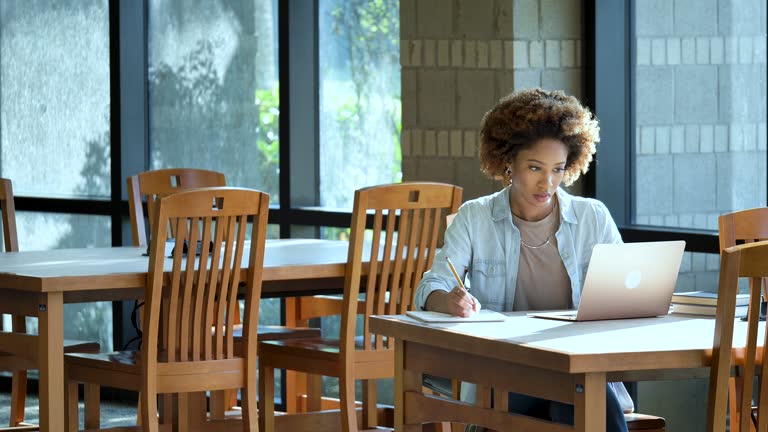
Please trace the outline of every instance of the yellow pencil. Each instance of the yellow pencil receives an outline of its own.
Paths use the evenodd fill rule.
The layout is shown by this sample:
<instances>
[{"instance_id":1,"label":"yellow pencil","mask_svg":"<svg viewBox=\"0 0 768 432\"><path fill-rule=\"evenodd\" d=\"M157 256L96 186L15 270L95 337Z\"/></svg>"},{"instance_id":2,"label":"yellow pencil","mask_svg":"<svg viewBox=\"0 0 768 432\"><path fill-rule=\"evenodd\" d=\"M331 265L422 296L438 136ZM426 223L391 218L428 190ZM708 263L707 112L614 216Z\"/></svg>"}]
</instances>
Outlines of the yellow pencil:
<instances>
[{"instance_id":1,"label":"yellow pencil","mask_svg":"<svg viewBox=\"0 0 768 432\"><path fill-rule=\"evenodd\" d=\"M449 266L449 267L462 290L467 291L453 264L448 256L445 257L445 258ZM474 309L476 313L478 311L476 299L475 301L474 297L470 296L472 300L473 305L473 309Z\"/></svg>"},{"instance_id":2,"label":"yellow pencil","mask_svg":"<svg viewBox=\"0 0 768 432\"><path fill-rule=\"evenodd\" d=\"M466 290L466 289L454 266L448 256L445 257L445 258L451 270L459 285L462 289Z\"/></svg>"}]
</instances>

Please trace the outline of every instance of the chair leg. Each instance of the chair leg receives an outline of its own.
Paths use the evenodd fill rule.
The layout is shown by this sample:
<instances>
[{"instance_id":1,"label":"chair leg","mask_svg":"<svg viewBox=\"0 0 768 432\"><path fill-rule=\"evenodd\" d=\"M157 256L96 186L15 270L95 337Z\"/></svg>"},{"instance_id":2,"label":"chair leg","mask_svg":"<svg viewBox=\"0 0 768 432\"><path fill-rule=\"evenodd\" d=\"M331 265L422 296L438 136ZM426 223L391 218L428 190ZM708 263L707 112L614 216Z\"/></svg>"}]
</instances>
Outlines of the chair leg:
<instances>
[{"instance_id":1,"label":"chair leg","mask_svg":"<svg viewBox=\"0 0 768 432\"><path fill-rule=\"evenodd\" d=\"M174 401L173 394L161 394L160 397L159 424L173 424L173 413Z\"/></svg>"},{"instance_id":2,"label":"chair leg","mask_svg":"<svg viewBox=\"0 0 768 432\"><path fill-rule=\"evenodd\" d=\"M740 427L740 405L739 405L742 395L744 383L744 378L741 374L741 367L735 367L736 372L735 376L729 378L729 406L730 430L737 431L741 430Z\"/></svg>"},{"instance_id":3,"label":"chair leg","mask_svg":"<svg viewBox=\"0 0 768 432\"><path fill-rule=\"evenodd\" d=\"M351 376L350 371L345 370L339 378L339 387L341 410L342 432L357 432L356 406L355 403L355 381L354 376Z\"/></svg>"},{"instance_id":4,"label":"chair leg","mask_svg":"<svg viewBox=\"0 0 768 432\"><path fill-rule=\"evenodd\" d=\"M67 376L65 392L65 424L67 432L77 432L79 429L78 394L78 389L79 385L78 382L69 380Z\"/></svg>"},{"instance_id":5,"label":"chair leg","mask_svg":"<svg viewBox=\"0 0 768 432\"><path fill-rule=\"evenodd\" d=\"M262 360L259 363L259 377L258 375L259 389L258 412L260 413L258 423L260 432L275 432L274 405L274 369L270 366L266 366Z\"/></svg>"},{"instance_id":6,"label":"chair leg","mask_svg":"<svg viewBox=\"0 0 768 432\"><path fill-rule=\"evenodd\" d=\"M190 397L193 393L179 393L175 395L177 401L175 413L175 420L174 424L178 431L186 431L190 430Z\"/></svg>"},{"instance_id":7,"label":"chair leg","mask_svg":"<svg viewBox=\"0 0 768 432\"><path fill-rule=\"evenodd\" d=\"M142 424L141 405L142 407L142 394L140 391L138 395L137 408L137 423L136 421L137 426L141 426Z\"/></svg>"},{"instance_id":8,"label":"chair leg","mask_svg":"<svg viewBox=\"0 0 768 432\"><path fill-rule=\"evenodd\" d=\"M90 383L85 383L84 388L84 408L85 414L84 423L85 429L100 429L100 390L99 385Z\"/></svg>"},{"instance_id":9,"label":"chair leg","mask_svg":"<svg viewBox=\"0 0 768 432\"><path fill-rule=\"evenodd\" d=\"M237 389L232 389L230 390L226 390L225 393L225 404L226 410L230 410L232 407L236 407L238 402L237 401Z\"/></svg>"},{"instance_id":10,"label":"chair leg","mask_svg":"<svg viewBox=\"0 0 768 432\"><path fill-rule=\"evenodd\" d=\"M226 405L228 401L226 391L210 391L210 418L218 420L225 418L225 413L227 409Z\"/></svg>"},{"instance_id":11,"label":"chair leg","mask_svg":"<svg viewBox=\"0 0 768 432\"><path fill-rule=\"evenodd\" d=\"M141 399L141 403L139 407L143 424L143 430L146 432L159 432L157 401L158 396L154 388L150 390L146 384L142 385ZM169 404L165 408L172 409L172 400L164 400L164 402Z\"/></svg>"},{"instance_id":12,"label":"chair leg","mask_svg":"<svg viewBox=\"0 0 768 432\"><path fill-rule=\"evenodd\" d=\"M9 424L10 427L18 426L18 424L24 421L24 414L26 394L27 384L27 371L25 370L13 372L12 376L11 395L11 402Z\"/></svg>"},{"instance_id":13,"label":"chair leg","mask_svg":"<svg viewBox=\"0 0 768 432\"><path fill-rule=\"evenodd\" d=\"M322 375L307 374L307 387L306 412L312 412L321 411L322 391Z\"/></svg>"},{"instance_id":14,"label":"chair leg","mask_svg":"<svg viewBox=\"0 0 768 432\"><path fill-rule=\"evenodd\" d=\"M376 380L371 379L369 380L363 380L362 386L363 406L363 422L362 429L370 429L378 427L377 410L377 385Z\"/></svg>"},{"instance_id":15,"label":"chair leg","mask_svg":"<svg viewBox=\"0 0 768 432\"><path fill-rule=\"evenodd\" d=\"M245 386L241 388L242 408L242 420L244 432L251 431L259 431L259 424L257 401L257 392L256 385L257 377L255 365L247 367L245 382Z\"/></svg>"}]
</instances>

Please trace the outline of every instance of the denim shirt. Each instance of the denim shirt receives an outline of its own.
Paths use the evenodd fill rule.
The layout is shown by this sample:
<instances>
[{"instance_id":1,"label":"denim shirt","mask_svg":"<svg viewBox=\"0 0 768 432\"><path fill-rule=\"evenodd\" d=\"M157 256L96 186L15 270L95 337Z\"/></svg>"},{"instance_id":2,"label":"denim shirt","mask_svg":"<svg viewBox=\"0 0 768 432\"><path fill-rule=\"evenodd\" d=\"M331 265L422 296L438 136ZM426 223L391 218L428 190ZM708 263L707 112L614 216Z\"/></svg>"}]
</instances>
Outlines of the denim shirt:
<instances>
[{"instance_id":1,"label":"denim shirt","mask_svg":"<svg viewBox=\"0 0 768 432\"><path fill-rule=\"evenodd\" d=\"M500 312L514 310L514 303L521 244L521 234L513 223L509 200L509 187L494 194L468 201L461 206L456 217L446 231L444 246L436 255L431 269L424 274L415 294L415 306L423 310L427 297L435 290L450 290L457 284L444 258L449 256L461 278L468 277L470 293L478 299L482 307ZM557 193L561 223L555 234L559 252L571 282L572 303L576 309L580 303L581 291L592 250L597 243L622 243L618 229L604 204L595 199L573 196L558 188Z\"/></svg>"}]
</instances>

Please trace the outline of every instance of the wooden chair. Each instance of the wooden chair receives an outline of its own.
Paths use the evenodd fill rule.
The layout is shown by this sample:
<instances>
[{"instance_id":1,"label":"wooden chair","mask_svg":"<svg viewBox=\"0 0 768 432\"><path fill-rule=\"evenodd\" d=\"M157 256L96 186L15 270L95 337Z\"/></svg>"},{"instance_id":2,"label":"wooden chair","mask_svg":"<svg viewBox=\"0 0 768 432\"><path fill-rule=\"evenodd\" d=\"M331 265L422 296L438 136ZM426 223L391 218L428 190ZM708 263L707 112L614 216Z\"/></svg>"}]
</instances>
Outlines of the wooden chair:
<instances>
[{"instance_id":1,"label":"wooden chair","mask_svg":"<svg viewBox=\"0 0 768 432\"><path fill-rule=\"evenodd\" d=\"M768 240L768 208L764 207L738 211L719 216L719 245L721 254L727 248L740 244ZM744 377L741 373L741 367L736 367L736 374L730 379L730 411L737 414L731 416L731 430L738 430L741 416L738 412L739 407L736 401L740 399L744 383ZM763 294L765 297L768 287L763 280Z\"/></svg>"},{"instance_id":2,"label":"wooden chair","mask_svg":"<svg viewBox=\"0 0 768 432\"><path fill-rule=\"evenodd\" d=\"M170 168L143 172L127 178L127 188L129 199L129 209L134 246L147 246L147 241L142 202L146 198L151 230L159 199L168 195L198 188L226 186L226 179L223 173L201 169L185 168ZM317 337L321 334L319 329L303 327L290 328L281 326L259 326L258 331L260 340L279 340L292 338ZM211 409L215 416L221 418L225 415L225 411L237 404L237 392L229 392L225 395L215 392L210 394L214 401L211 405ZM240 350L242 330L240 316L236 314L234 334L236 351ZM224 398L224 402L219 402L219 398ZM172 226L169 235L174 231Z\"/></svg>"},{"instance_id":3,"label":"wooden chair","mask_svg":"<svg viewBox=\"0 0 768 432\"><path fill-rule=\"evenodd\" d=\"M217 172L199 169L183 168L173 168L169 169L153 170L127 177L128 200L133 242L134 246L147 246L146 230L144 220L142 201L146 197L150 226L150 231L153 220L153 216L156 211L159 199L170 194L197 188L214 187L221 187L226 186L226 180L224 174Z\"/></svg>"},{"instance_id":4,"label":"wooden chair","mask_svg":"<svg viewBox=\"0 0 768 432\"><path fill-rule=\"evenodd\" d=\"M0 351L0 370L7 371L12 371L11 401L9 427L16 427L31 426L24 422L24 413L27 383L27 370L36 369L38 364L38 352L34 350L22 356ZM14 200L12 186L12 182L8 179L0 179L0 212L2 216L4 252L18 252L18 247ZM98 353L100 349L98 342L92 342L64 340L64 352L87 352ZM37 337L26 333L26 327L25 316L11 315L12 332L18 333L18 341L28 341ZM25 342L26 346L37 347L37 343Z\"/></svg>"},{"instance_id":5,"label":"wooden chair","mask_svg":"<svg viewBox=\"0 0 768 432\"><path fill-rule=\"evenodd\" d=\"M375 379L394 376L394 345L391 339L371 334L368 322L369 315L403 313L412 306L415 289L425 270L431 266L437 244L438 230L445 213L454 213L460 204L461 188L451 185L435 183L404 183L359 189L355 194L347 268L345 278L341 336L340 340L316 339L261 342L259 350L260 361L259 378L261 420L265 431L274 431L274 368L284 368L319 376L331 376L340 378L341 426L335 425L333 430L358 431L355 402L355 380L363 380L362 427L366 429L375 427L377 423ZM309 410L320 409L320 395L314 392L308 402ZM373 231L367 243L366 220L369 209L373 218ZM356 320L359 313L363 315L361 333L363 337L355 337L357 329ZM366 295L362 306L358 303L363 282ZM369 278L362 278L363 267L368 269Z\"/></svg>"},{"instance_id":6,"label":"wooden chair","mask_svg":"<svg viewBox=\"0 0 768 432\"><path fill-rule=\"evenodd\" d=\"M756 368L760 366L760 373L764 378L768 372L768 362L762 362L762 349L758 349L758 332L765 331L765 322L759 322L759 316L761 289L761 280L768 276L768 241L761 241L725 248L721 254L721 262L718 299L711 363L707 415L707 432L725 432L729 395L734 398L729 381L732 365L741 365L744 377L750 377L744 383L743 389L735 398L736 410L731 411L731 431L747 432L753 426L751 420L753 395L759 395L759 401L756 429L762 431L768 430L768 387L764 386L766 380L759 380L757 388L753 390L753 385ZM738 283L741 277L749 278L750 300L746 346L732 353L736 298L739 288ZM738 417L738 429L735 429L734 418ZM759 345L764 346L768 341L764 339Z\"/></svg>"},{"instance_id":7,"label":"wooden chair","mask_svg":"<svg viewBox=\"0 0 768 432\"><path fill-rule=\"evenodd\" d=\"M144 339L140 351L119 352L94 355L66 355L65 362L67 385L67 414L69 431L77 430L77 383L82 382L137 391L141 394L140 415L145 430L158 431L157 394L198 392L241 388L243 396L243 430L257 430L256 397L256 373L257 327L269 202L269 195L258 191L230 188L208 188L177 193L160 199L153 223L153 238L167 238L170 224L174 227L175 244L212 244L211 250L203 246L198 257L189 253L184 260L182 248L174 248L170 275L165 277L165 242L153 242L151 246L146 291L146 319L142 320ZM248 255L242 356L235 352L233 335L234 317L239 314L237 298L244 252ZM187 419L186 397L178 397L178 428L185 431ZM250 246L246 240L249 216L253 218ZM99 428L96 423L85 428Z\"/></svg>"}]
</instances>

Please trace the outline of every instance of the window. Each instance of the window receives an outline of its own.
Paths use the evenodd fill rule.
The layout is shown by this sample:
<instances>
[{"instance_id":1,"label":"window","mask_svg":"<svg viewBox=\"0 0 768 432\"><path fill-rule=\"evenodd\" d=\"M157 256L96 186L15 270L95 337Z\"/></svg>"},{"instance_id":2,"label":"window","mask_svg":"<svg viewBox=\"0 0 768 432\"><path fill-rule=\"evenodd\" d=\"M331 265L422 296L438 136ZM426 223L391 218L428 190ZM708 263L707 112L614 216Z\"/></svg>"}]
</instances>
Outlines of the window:
<instances>
[{"instance_id":1,"label":"window","mask_svg":"<svg viewBox=\"0 0 768 432\"><path fill-rule=\"evenodd\" d=\"M108 0L70 0L58 2L3 1L0 5L0 176L12 179L16 196L71 199L108 200L111 194L110 173L110 78ZM17 226L20 250L40 250L53 248L107 246L111 244L111 221L109 217L66 213L26 212L17 204ZM99 341L103 349L112 349L112 305L108 302L86 304L69 304L65 306L65 337ZM30 319L29 330L36 331L36 320Z\"/></svg>"},{"instance_id":2,"label":"window","mask_svg":"<svg viewBox=\"0 0 768 432\"><path fill-rule=\"evenodd\" d=\"M717 230L717 216L732 211L766 205L766 53L765 2L761 0L732 1L659 1L637 0L634 6L635 23L633 60L634 82L634 158L636 187L634 197L633 222L642 225Z\"/></svg>"}]
</instances>

